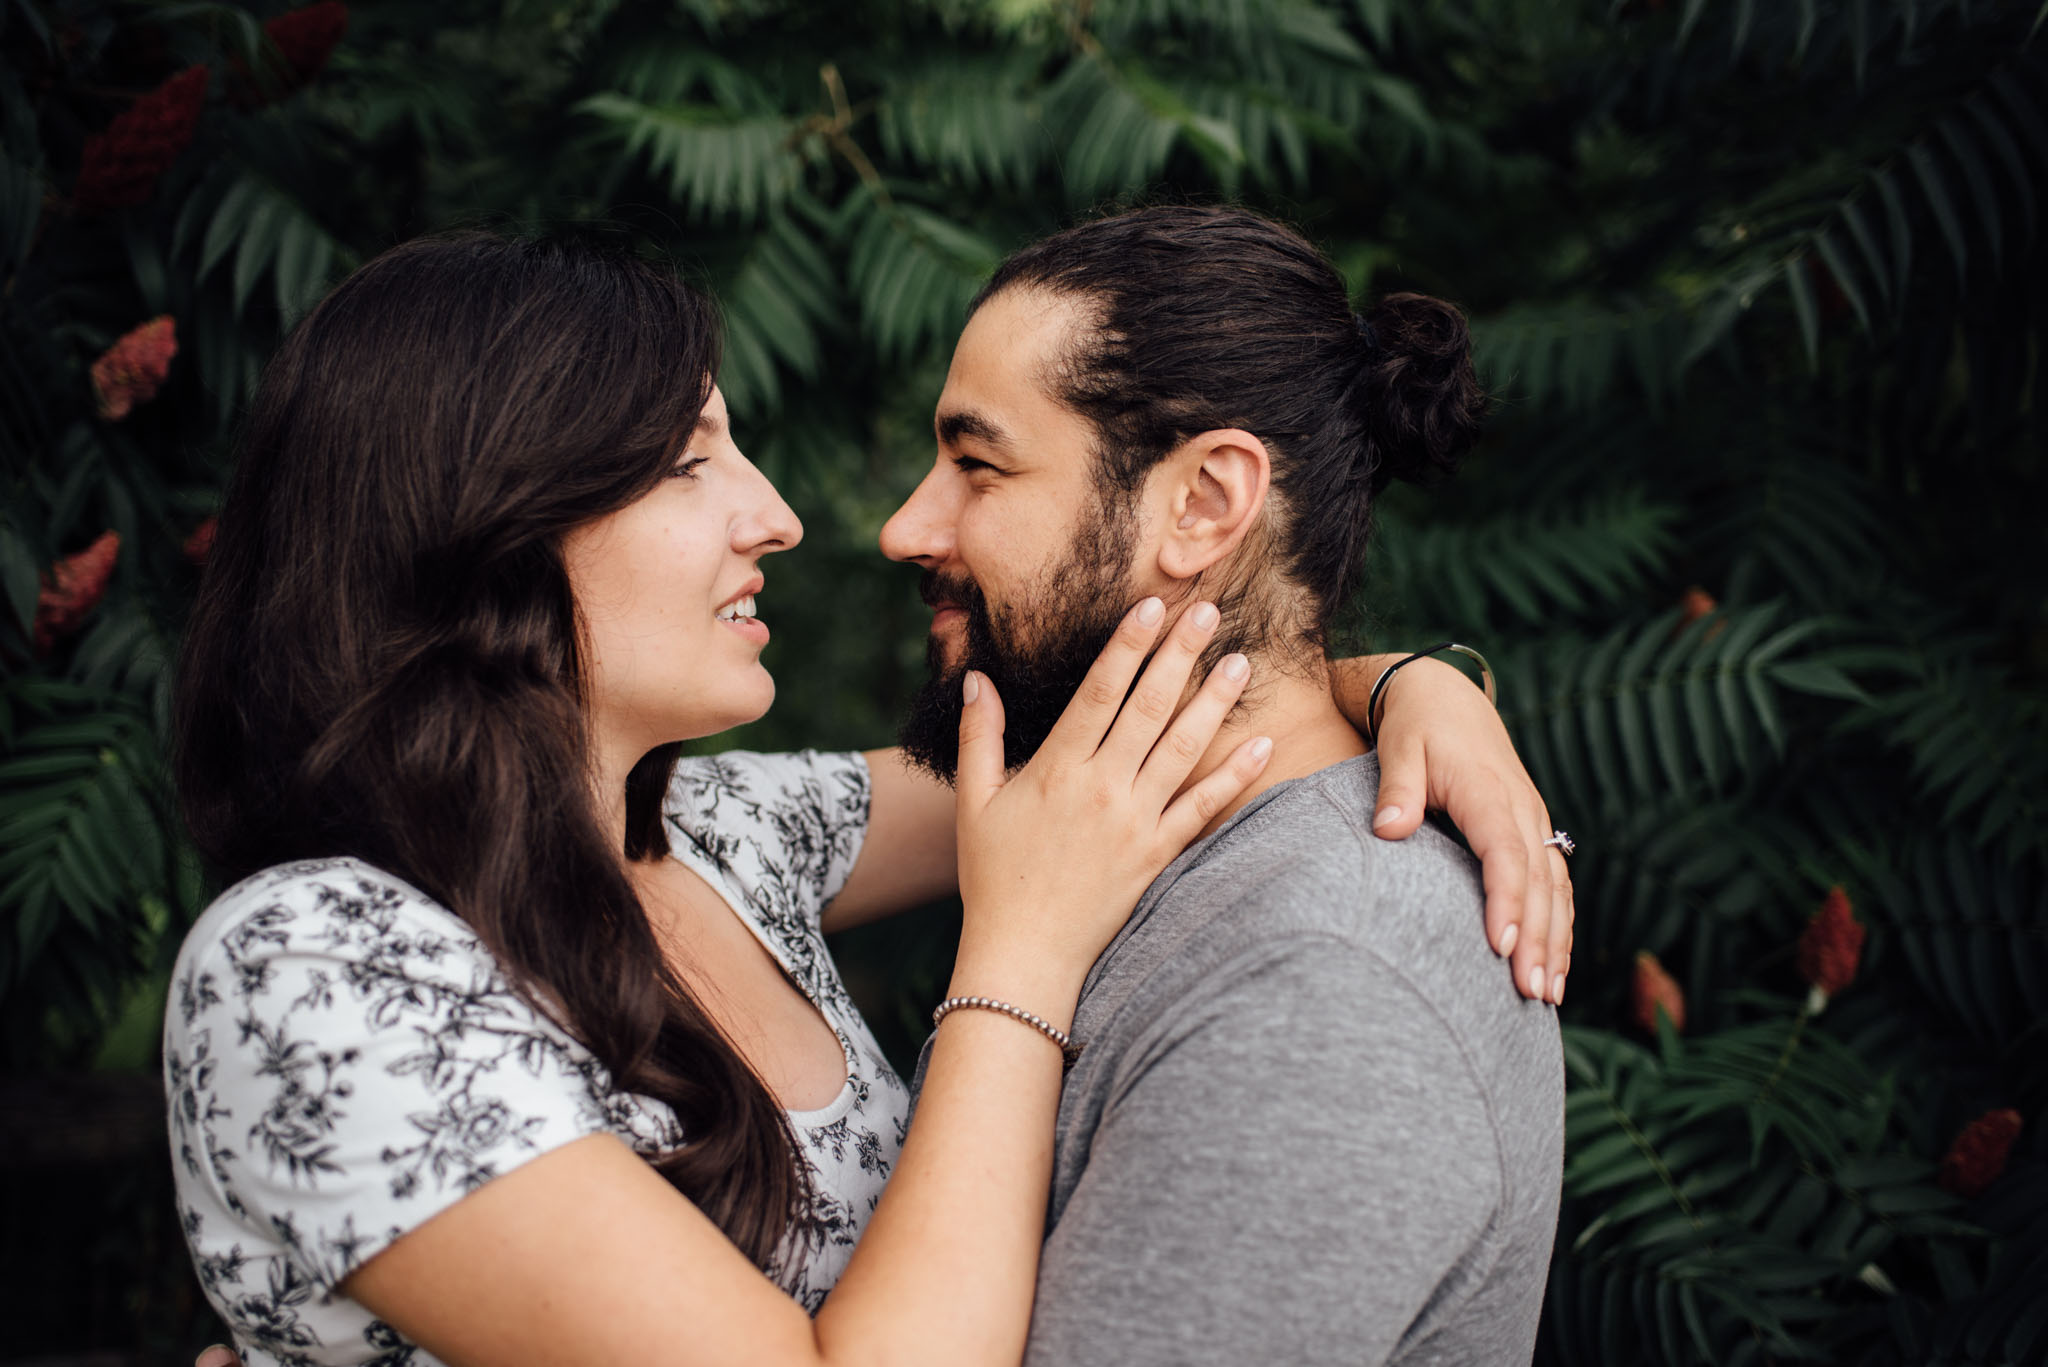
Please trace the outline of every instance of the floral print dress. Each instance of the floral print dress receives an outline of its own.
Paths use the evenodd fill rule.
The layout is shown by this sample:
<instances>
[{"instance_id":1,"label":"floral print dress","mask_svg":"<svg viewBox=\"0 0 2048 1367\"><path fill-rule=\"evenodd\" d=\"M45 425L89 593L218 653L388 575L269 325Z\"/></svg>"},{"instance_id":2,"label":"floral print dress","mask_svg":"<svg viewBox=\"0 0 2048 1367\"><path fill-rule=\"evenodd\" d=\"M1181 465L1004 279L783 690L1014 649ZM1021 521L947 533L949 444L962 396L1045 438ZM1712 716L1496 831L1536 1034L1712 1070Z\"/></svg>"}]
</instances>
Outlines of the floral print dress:
<instances>
[{"instance_id":1,"label":"floral print dress","mask_svg":"<svg viewBox=\"0 0 2048 1367\"><path fill-rule=\"evenodd\" d=\"M167 1012L165 1067L176 1190L185 1234L208 1298L230 1327L246 1366L333 1364L426 1367L436 1360L334 1288L390 1242L495 1177L579 1137L609 1131L645 1154L688 1141L665 1105L614 1089L603 1066L520 997L463 921L408 884L357 859L338 858L274 866L229 889L197 920L180 953ZM729 755L681 762L665 805L673 853L718 890L835 1030L847 1060L847 1083L826 1108L788 1114L814 1189L770 1270L779 1284L814 1313L845 1265L899 1153L908 1124L909 1098L850 999L823 943L819 916L851 872L867 827L870 776L859 754Z\"/></svg>"}]
</instances>

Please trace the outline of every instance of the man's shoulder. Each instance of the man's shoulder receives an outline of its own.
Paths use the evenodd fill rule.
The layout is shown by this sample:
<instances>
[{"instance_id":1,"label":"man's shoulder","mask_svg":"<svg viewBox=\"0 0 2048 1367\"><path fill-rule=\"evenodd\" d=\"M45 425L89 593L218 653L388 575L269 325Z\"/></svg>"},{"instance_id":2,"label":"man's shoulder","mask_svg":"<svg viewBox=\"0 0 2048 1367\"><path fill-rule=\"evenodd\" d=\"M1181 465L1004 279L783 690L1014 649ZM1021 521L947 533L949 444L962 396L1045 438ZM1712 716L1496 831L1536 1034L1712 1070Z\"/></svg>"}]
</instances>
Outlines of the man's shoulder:
<instances>
[{"instance_id":1,"label":"man's shoulder","mask_svg":"<svg viewBox=\"0 0 2048 1367\"><path fill-rule=\"evenodd\" d=\"M1490 1093L1518 1068L1558 1054L1557 1031L1548 1008L1522 999L1485 935L1483 890L1477 863L1455 840L1428 825L1402 842L1381 840L1369 830L1379 771L1368 755L1290 783L1187 860L1100 964L1083 998L1079 1020L1103 1038L1135 1029L1134 1044L1180 1017L1207 1019L1200 1003L1257 991L1253 978L1291 960L1316 969L1286 1000L1260 1000L1256 1011L1233 1010L1233 1030L1257 1048L1256 1034L1278 1047L1306 1012L1334 1013L1373 1033L1389 1028L1381 1006L1394 997L1406 1003L1404 1033L1435 1032L1464 1049L1479 1089Z\"/></svg>"},{"instance_id":2,"label":"man's shoulder","mask_svg":"<svg viewBox=\"0 0 2048 1367\"><path fill-rule=\"evenodd\" d=\"M1362 943L1401 958L1415 940L1434 940L1461 928L1483 934L1483 895L1477 863L1453 838L1427 824L1406 840L1388 842L1369 829L1380 780L1375 757L1367 754L1287 783L1196 852L1181 876L1162 888L1156 915L1164 923L1189 915L1253 929L1266 936L1291 933Z\"/></svg>"}]
</instances>

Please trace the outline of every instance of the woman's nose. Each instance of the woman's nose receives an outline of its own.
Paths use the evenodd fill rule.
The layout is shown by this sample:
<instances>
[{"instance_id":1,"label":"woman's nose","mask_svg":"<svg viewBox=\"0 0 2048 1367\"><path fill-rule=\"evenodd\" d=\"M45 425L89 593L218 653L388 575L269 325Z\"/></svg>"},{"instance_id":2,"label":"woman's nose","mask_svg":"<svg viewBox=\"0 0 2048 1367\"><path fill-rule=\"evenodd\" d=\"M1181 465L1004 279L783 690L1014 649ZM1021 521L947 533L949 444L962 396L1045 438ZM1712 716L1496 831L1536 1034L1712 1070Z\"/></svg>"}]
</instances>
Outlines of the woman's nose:
<instances>
[{"instance_id":1,"label":"woman's nose","mask_svg":"<svg viewBox=\"0 0 2048 1367\"><path fill-rule=\"evenodd\" d=\"M763 499L750 513L734 524L733 549L748 553L763 553L794 548L804 536L801 521L787 503L763 476L760 481Z\"/></svg>"}]
</instances>

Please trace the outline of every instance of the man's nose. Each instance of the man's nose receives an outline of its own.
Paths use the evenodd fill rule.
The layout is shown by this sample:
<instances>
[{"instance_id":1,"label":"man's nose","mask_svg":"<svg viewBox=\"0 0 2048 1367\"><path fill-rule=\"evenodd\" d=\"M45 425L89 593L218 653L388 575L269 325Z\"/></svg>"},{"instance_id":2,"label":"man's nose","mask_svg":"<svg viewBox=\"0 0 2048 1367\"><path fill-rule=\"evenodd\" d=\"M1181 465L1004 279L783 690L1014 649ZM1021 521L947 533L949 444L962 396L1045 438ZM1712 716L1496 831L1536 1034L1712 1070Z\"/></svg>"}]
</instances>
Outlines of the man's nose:
<instances>
[{"instance_id":1,"label":"man's nose","mask_svg":"<svg viewBox=\"0 0 2048 1367\"><path fill-rule=\"evenodd\" d=\"M880 548L885 556L897 561L936 565L950 559L955 549L954 527L958 504L948 486L951 472L939 461L900 508L886 522L880 533Z\"/></svg>"}]
</instances>

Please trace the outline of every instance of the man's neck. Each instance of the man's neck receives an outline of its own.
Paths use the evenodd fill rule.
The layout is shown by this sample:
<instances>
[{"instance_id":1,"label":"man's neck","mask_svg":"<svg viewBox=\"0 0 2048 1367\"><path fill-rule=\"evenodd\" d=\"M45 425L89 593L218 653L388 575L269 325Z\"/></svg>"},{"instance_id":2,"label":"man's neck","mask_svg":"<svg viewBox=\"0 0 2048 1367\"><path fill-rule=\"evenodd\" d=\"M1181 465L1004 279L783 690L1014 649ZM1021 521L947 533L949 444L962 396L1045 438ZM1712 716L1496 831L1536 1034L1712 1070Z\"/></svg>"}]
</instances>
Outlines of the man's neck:
<instances>
[{"instance_id":1,"label":"man's neck","mask_svg":"<svg viewBox=\"0 0 2048 1367\"><path fill-rule=\"evenodd\" d=\"M1310 676L1282 670L1269 661L1254 656L1252 681L1246 701L1224 724L1190 776L1184 789L1220 767L1242 743L1259 735L1272 738L1273 754L1263 771L1201 830L1206 838L1260 794L1278 784L1307 775L1367 752L1363 739L1340 712L1331 693L1325 671L1318 669Z\"/></svg>"}]
</instances>

